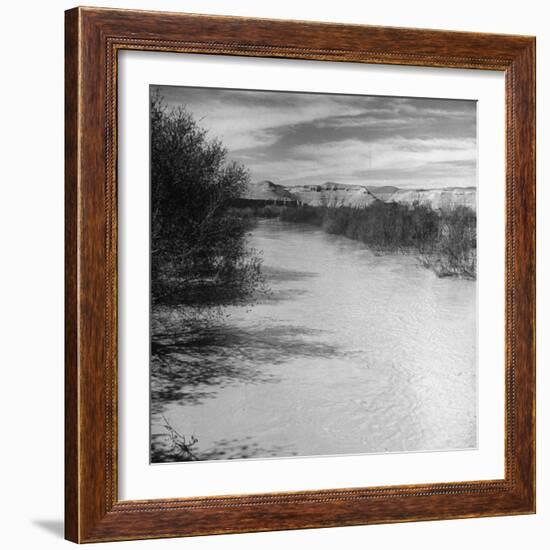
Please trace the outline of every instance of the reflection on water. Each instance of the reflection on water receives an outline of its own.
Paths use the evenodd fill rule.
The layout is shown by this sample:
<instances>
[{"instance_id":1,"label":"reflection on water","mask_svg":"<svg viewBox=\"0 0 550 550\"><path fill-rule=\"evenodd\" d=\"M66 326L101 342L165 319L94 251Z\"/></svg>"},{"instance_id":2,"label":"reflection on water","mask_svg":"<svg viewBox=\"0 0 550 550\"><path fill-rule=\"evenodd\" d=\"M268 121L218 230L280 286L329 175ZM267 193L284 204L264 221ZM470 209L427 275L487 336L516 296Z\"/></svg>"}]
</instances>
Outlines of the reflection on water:
<instances>
[{"instance_id":1,"label":"reflection on water","mask_svg":"<svg viewBox=\"0 0 550 550\"><path fill-rule=\"evenodd\" d=\"M314 227L270 220L260 222L250 237L252 247L263 251L264 269L271 291L251 307L230 307L226 321L194 330L176 308L161 313L170 321L166 336L154 340L151 388L153 461L173 460L170 454L163 417L180 434L197 437L195 453L204 459L411 451L474 448L476 444L476 325L475 282L437 278L432 272L418 265L414 258L401 255L375 255L359 242L327 234Z\"/></svg>"}]
</instances>

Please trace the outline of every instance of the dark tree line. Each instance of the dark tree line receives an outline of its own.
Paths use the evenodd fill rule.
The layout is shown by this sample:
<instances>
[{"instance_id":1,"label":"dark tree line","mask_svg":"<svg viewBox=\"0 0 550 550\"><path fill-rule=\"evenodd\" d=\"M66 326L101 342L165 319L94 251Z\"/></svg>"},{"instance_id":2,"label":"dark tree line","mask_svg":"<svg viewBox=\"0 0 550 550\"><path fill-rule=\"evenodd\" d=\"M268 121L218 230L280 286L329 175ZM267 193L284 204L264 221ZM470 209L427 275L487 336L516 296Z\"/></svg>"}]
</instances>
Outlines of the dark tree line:
<instances>
[{"instance_id":1,"label":"dark tree line","mask_svg":"<svg viewBox=\"0 0 550 550\"><path fill-rule=\"evenodd\" d=\"M241 165L228 160L227 150L218 139L210 139L188 111L181 107L169 111L158 94L151 98L151 272L153 302L168 301L192 305L231 303L250 294L261 282L260 259L254 251L247 248L245 235L249 225L229 207L231 201L242 195L249 181L248 171Z\"/></svg>"}]
</instances>

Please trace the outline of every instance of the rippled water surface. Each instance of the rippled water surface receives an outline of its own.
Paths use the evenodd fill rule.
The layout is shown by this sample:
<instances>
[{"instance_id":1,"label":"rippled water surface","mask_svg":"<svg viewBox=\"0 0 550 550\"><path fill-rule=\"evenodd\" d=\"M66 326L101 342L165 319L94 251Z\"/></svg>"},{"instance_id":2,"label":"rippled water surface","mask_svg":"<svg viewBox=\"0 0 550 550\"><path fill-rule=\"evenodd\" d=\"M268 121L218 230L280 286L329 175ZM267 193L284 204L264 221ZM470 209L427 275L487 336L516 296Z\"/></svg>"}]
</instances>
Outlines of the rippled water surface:
<instances>
[{"instance_id":1,"label":"rippled water surface","mask_svg":"<svg viewBox=\"0 0 550 550\"><path fill-rule=\"evenodd\" d=\"M183 436L197 436L196 453L203 459L358 453L396 452L470 448L476 446L476 283L454 279L440 279L408 255L376 255L359 242L328 234L312 226L261 220L250 236L250 245L263 252L264 268L271 293L252 306L228 308L228 319L174 348L173 377L152 383L152 441L160 448L167 443L165 420Z\"/></svg>"}]
</instances>

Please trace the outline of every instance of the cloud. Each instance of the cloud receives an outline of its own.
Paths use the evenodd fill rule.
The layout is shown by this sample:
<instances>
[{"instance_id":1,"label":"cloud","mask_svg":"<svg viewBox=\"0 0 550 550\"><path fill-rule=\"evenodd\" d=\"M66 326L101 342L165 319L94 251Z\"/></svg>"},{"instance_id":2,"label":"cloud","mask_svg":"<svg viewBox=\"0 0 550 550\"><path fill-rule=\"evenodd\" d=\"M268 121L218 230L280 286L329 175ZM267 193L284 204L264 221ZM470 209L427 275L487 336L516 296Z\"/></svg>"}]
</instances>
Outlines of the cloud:
<instances>
[{"instance_id":1,"label":"cloud","mask_svg":"<svg viewBox=\"0 0 550 550\"><path fill-rule=\"evenodd\" d=\"M426 167L432 164L438 164L456 162L476 162L476 146L475 139L446 139L442 138L426 139L410 139L399 137L395 137L371 142L366 142L359 140L348 140L325 143L321 145L311 145L305 144L296 148L295 155L299 158L315 162L319 171L334 171L334 167L339 167L341 177L352 177L358 173L362 173L366 178L370 172L374 175L376 171L391 169L394 173L398 170L406 171L410 179L419 180L426 177ZM471 178L463 183L471 185Z\"/></svg>"},{"instance_id":2,"label":"cloud","mask_svg":"<svg viewBox=\"0 0 550 550\"><path fill-rule=\"evenodd\" d=\"M347 183L391 183L405 187L475 186L477 153L476 136L476 103L469 101L319 94L176 87L159 87L160 92L169 108L184 105L211 135L222 140L233 159L246 165L255 180L269 179L283 183L314 183L331 180Z\"/></svg>"},{"instance_id":3,"label":"cloud","mask_svg":"<svg viewBox=\"0 0 550 550\"><path fill-rule=\"evenodd\" d=\"M206 89L159 87L160 92L169 108L183 105L191 111L212 136L221 139L231 151L256 147L264 147L274 143L281 138L277 129L315 121L344 114L353 116L361 111L361 106L352 107L347 103L328 95L296 94L277 92L236 91L210 90Z\"/></svg>"},{"instance_id":4,"label":"cloud","mask_svg":"<svg viewBox=\"0 0 550 550\"><path fill-rule=\"evenodd\" d=\"M449 161L431 162L412 168L395 168L389 167L360 170L355 172L354 176L373 185L386 185L390 184L400 187L409 187L434 188L450 186L476 186L476 170L477 164L475 160L464 161Z\"/></svg>"}]
</instances>

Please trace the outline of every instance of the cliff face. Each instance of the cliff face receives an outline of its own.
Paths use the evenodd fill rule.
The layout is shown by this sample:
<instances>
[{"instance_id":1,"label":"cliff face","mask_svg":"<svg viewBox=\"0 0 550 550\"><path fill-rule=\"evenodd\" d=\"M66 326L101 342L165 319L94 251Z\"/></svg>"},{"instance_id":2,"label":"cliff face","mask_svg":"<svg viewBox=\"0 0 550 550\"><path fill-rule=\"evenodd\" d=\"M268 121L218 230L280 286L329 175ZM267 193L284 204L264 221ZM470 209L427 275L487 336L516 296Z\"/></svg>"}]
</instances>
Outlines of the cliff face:
<instances>
[{"instance_id":1,"label":"cliff face","mask_svg":"<svg viewBox=\"0 0 550 550\"><path fill-rule=\"evenodd\" d=\"M466 188L453 188L422 190L414 190L398 189L394 191L378 191L372 189L373 194L382 201L387 202L396 202L409 205L415 202L428 205L437 210L447 210L455 208L459 206L464 206L476 210L476 188L470 187Z\"/></svg>"},{"instance_id":2,"label":"cliff face","mask_svg":"<svg viewBox=\"0 0 550 550\"><path fill-rule=\"evenodd\" d=\"M369 205L376 200L372 193L365 186L355 185L347 185L329 182L318 185L310 185L290 187L288 188L292 195L296 196L298 201L314 206L353 206L357 207Z\"/></svg>"},{"instance_id":3,"label":"cliff face","mask_svg":"<svg viewBox=\"0 0 550 550\"><path fill-rule=\"evenodd\" d=\"M416 202L428 205L437 210L446 210L462 206L476 210L476 188L471 187L465 188L456 187L452 188L423 190L402 189L392 186L375 186L349 185L332 182L326 182L318 185L284 186L267 180L250 185L244 198L252 200L278 200L285 199L299 202L313 206L351 206L358 207L367 206L378 200L385 202L394 202L411 205Z\"/></svg>"},{"instance_id":4,"label":"cliff face","mask_svg":"<svg viewBox=\"0 0 550 550\"><path fill-rule=\"evenodd\" d=\"M263 201L270 200L279 200L284 199L295 200L289 190L284 186L268 180L250 184L244 197L242 197L251 200L259 200Z\"/></svg>"}]
</instances>

